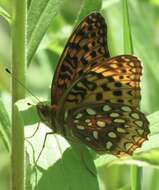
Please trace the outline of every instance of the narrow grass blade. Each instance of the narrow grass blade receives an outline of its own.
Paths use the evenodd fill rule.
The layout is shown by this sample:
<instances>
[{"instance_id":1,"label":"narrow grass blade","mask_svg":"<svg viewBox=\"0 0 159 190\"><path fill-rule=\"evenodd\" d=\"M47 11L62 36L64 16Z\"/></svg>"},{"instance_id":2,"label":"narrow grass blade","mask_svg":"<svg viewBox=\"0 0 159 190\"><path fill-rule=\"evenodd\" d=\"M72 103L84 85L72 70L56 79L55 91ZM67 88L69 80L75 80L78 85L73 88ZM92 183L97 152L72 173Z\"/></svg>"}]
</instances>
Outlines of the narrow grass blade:
<instances>
[{"instance_id":1,"label":"narrow grass blade","mask_svg":"<svg viewBox=\"0 0 159 190\"><path fill-rule=\"evenodd\" d=\"M82 6L81 4L81 8L79 12L79 13L75 22L75 26L86 16L92 12L95 11L99 11L101 8L102 4L102 0L84 0Z\"/></svg>"},{"instance_id":2,"label":"narrow grass blade","mask_svg":"<svg viewBox=\"0 0 159 190\"><path fill-rule=\"evenodd\" d=\"M9 116L4 106L2 101L0 99L0 137L1 137L3 141L7 151L10 152L11 148L11 125L10 121Z\"/></svg>"},{"instance_id":3,"label":"narrow grass blade","mask_svg":"<svg viewBox=\"0 0 159 190\"><path fill-rule=\"evenodd\" d=\"M8 20L9 25L11 22L11 16L9 14L4 8L0 7L0 16L2 16L7 22Z\"/></svg>"},{"instance_id":4,"label":"narrow grass blade","mask_svg":"<svg viewBox=\"0 0 159 190\"><path fill-rule=\"evenodd\" d=\"M131 30L129 22L129 15L128 8L128 4L127 0L124 0L122 1L123 5L123 33L124 37L123 35L124 43L124 53L127 54L133 54L133 48L131 34ZM141 188L142 169L143 168L138 168L138 166L131 166L131 189L134 190L140 190Z\"/></svg>"}]
</instances>

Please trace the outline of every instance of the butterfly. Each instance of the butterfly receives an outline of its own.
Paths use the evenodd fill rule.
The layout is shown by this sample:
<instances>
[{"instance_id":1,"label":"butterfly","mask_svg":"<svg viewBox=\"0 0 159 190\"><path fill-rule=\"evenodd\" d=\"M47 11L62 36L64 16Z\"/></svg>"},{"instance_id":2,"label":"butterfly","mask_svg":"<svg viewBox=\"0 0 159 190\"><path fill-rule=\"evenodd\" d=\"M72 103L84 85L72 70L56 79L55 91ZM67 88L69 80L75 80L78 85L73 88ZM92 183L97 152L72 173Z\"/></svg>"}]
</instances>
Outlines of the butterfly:
<instances>
[{"instance_id":1,"label":"butterfly","mask_svg":"<svg viewBox=\"0 0 159 190\"><path fill-rule=\"evenodd\" d=\"M43 122L45 122L55 133L59 133L68 139L72 137L77 139L99 153L109 153L121 157L125 155L131 155L135 149L141 146L144 141L148 139L149 129L149 123L144 114L138 110L141 98L140 87L140 78L142 74L142 67L138 58L132 55L121 55L114 57L110 57L106 38L107 34L107 27L103 16L97 12L93 12L85 18L83 20L77 27L69 39L65 47L58 64L53 78L51 90L51 105L39 104L37 106L38 112Z\"/></svg>"}]
</instances>

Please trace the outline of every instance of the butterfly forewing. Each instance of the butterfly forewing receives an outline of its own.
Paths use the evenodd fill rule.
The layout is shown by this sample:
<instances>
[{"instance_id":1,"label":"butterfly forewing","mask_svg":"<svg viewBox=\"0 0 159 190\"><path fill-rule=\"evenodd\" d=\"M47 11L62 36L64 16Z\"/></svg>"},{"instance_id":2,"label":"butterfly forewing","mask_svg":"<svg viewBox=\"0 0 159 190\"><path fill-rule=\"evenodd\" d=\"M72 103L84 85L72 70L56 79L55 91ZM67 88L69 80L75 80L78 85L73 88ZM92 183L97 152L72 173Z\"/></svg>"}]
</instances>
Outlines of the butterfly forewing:
<instances>
[{"instance_id":1,"label":"butterfly forewing","mask_svg":"<svg viewBox=\"0 0 159 190\"><path fill-rule=\"evenodd\" d=\"M108 104L102 103L96 104L89 104L85 106L74 109L68 114L67 123L72 129L74 135L83 142L95 150L99 153L103 153L107 152L118 156L122 156L125 154L131 154L136 148L140 147L142 143L146 140L149 132L148 126L148 122L145 116L141 112L134 108L130 106L122 104L106 103Z\"/></svg>"},{"instance_id":2,"label":"butterfly forewing","mask_svg":"<svg viewBox=\"0 0 159 190\"><path fill-rule=\"evenodd\" d=\"M142 69L140 62L136 57L129 55L123 55L108 59L105 58L97 60L97 64L84 73L80 79L73 85L64 101L64 105L66 109L74 108L77 104L84 105L88 103L110 102L113 103L123 103L135 107L139 107L139 103L141 98L140 91L140 86L139 86Z\"/></svg>"},{"instance_id":3,"label":"butterfly forewing","mask_svg":"<svg viewBox=\"0 0 159 190\"><path fill-rule=\"evenodd\" d=\"M109 55L106 38L106 33L107 28L103 17L98 13L94 12L88 16L81 22L77 28L70 37L61 57L55 73L55 75L52 83L51 98L52 104L57 102L65 92L67 88L71 87L70 86L82 73L87 71L92 65L96 64L96 60L98 60L102 57L109 57Z\"/></svg>"}]
</instances>

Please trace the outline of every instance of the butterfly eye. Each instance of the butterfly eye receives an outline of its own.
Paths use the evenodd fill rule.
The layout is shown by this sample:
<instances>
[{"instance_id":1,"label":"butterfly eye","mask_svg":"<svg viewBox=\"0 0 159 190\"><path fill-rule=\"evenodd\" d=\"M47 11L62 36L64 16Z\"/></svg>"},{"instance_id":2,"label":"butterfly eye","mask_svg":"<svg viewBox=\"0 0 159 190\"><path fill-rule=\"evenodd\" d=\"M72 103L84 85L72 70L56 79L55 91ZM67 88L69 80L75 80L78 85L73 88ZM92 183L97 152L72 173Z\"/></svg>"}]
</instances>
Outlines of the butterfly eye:
<instances>
[{"instance_id":1,"label":"butterfly eye","mask_svg":"<svg viewBox=\"0 0 159 190\"><path fill-rule=\"evenodd\" d=\"M43 109L41 109L42 114L45 116L47 116L48 112L49 111L45 108L47 107L43 107Z\"/></svg>"},{"instance_id":2,"label":"butterfly eye","mask_svg":"<svg viewBox=\"0 0 159 190\"><path fill-rule=\"evenodd\" d=\"M45 119L44 118L48 117L50 114L49 115L50 110L48 105L39 104L37 107L39 112L39 113L43 119L44 121Z\"/></svg>"}]
</instances>

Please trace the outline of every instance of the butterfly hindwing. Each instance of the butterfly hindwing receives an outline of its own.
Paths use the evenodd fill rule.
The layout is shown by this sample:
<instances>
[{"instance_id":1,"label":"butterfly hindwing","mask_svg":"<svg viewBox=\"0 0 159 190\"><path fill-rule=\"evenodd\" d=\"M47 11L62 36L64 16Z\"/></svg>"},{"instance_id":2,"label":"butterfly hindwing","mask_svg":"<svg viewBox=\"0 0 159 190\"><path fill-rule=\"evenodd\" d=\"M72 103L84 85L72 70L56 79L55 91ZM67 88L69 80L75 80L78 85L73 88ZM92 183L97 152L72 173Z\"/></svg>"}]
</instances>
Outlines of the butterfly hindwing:
<instances>
[{"instance_id":1,"label":"butterfly hindwing","mask_svg":"<svg viewBox=\"0 0 159 190\"><path fill-rule=\"evenodd\" d=\"M99 153L105 153L105 152L113 154L119 156L126 154L131 154L136 148L140 147L142 143L146 140L149 132L148 126L148 122L145 116L138 110L127 105L122 104L106 103L108 104L102 103L96 104L89 104L86 106L76 108L71 111L68 115L67 121L67 125L71 126L74 135L84 143L95 150Z\"/></svg>"},{"instance_id":2,"label":"butterfly hindwing","mask_svg":"<svg viewBox=\"0 0 159 190\"><path fill-rule=\"evenodd\" d=\"M65 93L66 89L70 86L72 82L76 80L79 76L80 75L88 69L94 64L96 63L96 59L98 59L101 57L109 57L109 53L107 45L106 38L107 28L103 17L98 13L94 12L86 17L79 25L77 28L73 33L69 39L63 52L58 64L54 77L52 84L51 97L52 104L57 102L61 96Z\"/></svg>"}]
</instances>

